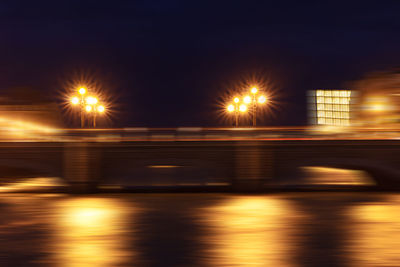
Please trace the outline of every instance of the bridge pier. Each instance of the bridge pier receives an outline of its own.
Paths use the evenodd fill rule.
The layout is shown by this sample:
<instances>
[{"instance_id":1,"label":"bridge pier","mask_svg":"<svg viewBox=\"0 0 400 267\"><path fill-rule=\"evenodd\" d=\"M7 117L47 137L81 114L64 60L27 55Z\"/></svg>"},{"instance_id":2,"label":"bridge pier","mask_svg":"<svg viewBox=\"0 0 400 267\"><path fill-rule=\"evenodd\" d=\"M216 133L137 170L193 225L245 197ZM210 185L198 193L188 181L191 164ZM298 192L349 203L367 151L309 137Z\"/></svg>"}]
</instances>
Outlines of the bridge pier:
<instances>
[{"instance_id":1,"label":"bridge pier","mask_svg":"<svg viewBox=\"0 0 400 267\"><path fill-rule=\"evenodd\" d=\"M268 182L272 179L273 167L273 163L272 150L262 145L261 141L254 141L250 142L237 142L235 148L235 176L232 182L232 190L238 192L259 192L263 190Z\"/></svg>"},{"instance_id":2,"label":"bridge pier","mask_svg":"<svg viewBox=\"0 0 400 267\"><path fill-rule=\"evenodd\" d=\"M64 143L64 159L63 170L65 179L69 185L69 191L72 193L89 193L96 192L99 179L100 171L99 173L100 161L100 153L97 147L91 143L83 142Z\"/></svg>"}]
</instances>

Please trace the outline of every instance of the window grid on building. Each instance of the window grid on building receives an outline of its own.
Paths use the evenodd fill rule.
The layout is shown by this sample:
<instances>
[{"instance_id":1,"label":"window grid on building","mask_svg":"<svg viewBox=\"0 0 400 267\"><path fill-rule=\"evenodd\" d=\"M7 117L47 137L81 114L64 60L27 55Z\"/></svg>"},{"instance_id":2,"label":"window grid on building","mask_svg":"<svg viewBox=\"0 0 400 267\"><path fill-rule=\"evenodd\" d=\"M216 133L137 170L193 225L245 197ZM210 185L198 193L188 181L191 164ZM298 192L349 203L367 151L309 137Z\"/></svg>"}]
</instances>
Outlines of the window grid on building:
<instances>
[{"instance_id":1,"label":"window grid on building","mask_svg":"<svg viewBox=\"0 0 400 267\"><path fill-rule=\"evenodd\" d=\"M315 98L313 102L315 102L316 112L316 123L319 125L325 125L346 126L350 125L350 112L351 90L315 90Z\"/></svg>"}]
</instances>

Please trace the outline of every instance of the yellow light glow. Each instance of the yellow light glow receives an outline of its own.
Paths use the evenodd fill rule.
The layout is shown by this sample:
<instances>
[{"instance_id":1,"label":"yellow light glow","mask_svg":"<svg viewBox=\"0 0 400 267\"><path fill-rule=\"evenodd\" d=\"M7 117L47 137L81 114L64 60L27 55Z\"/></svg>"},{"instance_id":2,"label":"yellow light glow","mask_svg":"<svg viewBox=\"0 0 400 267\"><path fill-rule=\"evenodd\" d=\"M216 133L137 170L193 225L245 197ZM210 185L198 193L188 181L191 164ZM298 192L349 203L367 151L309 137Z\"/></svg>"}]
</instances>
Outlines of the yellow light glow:
<instances>
[{"instance_id":1,"label":"yellow light glow","mask_svg":"<svg viewBox=\"0 0 400 267\"><path fill-rule=\"evenodd\" d=\"M131 215L131 211L127 209L124 203L116 199L88 198L76 198L58 202L54 205L55 223L51 226L54 233L51 238L54 243L54 250L51 256L50 260L54 261L54 265L67 266L115 266L128 265L135 261L135 253L130 252L129 241L126 237L130 230L127 221Z\"/></svg>"},{"instance_id":2,"label":"yellow light glow","mask_svg":"<svg viewBox=\"0 0 400 267\"><path fill-rule=\"evenodd\" d=\"M71 99L71 103L75 105L79 103L79 98L77 97L72 97Z\"/></svg>"},{"instance_id":3,"label":"yellow light glow","mask_svg":"<svg viewBox=\"0 0 400 267\"><path fill-rule=\"evenodd\" d=\"M228 105L227 110L228 112L232 112L236 109L235 108L233 104L229 104L231 105Z\"/></svg>"},{"instance_id":4,"label":"yellow light glow","mask_svg":"<svg viewBox=\"0 0 400 267\"><path fill-rule=\"evenodd\" d=\"M97 104L98 100L96 97L95 97L90 96L86 98L86 100L87 104L92 105L93 105Z\"/></svg>"},{"instance_id":5,"label":"yellow light glow","mask_svg":"<svg viewBox=\"0 0 400 267\"><path fill-rule=\"evenodd\" d=\"M249 96L245 96L243 100L245 104L246 103L247 104L251 103L252 98Z\"/></svg>"},{"instance_id":6,"label":"yellow light glow","mask_svg":"<svg viewBox=\"0 0 400 267\"><path fill-rule=\"evenodd\" d=\"M243 104L239 106L239 111L242 112L246 112L247 110L247 106Z\"/></svg>"},{"instance_id":7,"label":"yellow light glow","mask_svg":"<svg viewBox=\"0 0 400 267\"><path fill-rule=\"evenodd\" d=\"M262 104L266 102L267 100L267 98L266 97L262 95L263 96L259 96L258 99L258 103Z\"/></svg>"},{"instance_id":8,"label":"yellow light glow","mask_svg":"<svg viewBox=\"0 0 400 267\"><path fill-rule=\"evenodd\" d=\"M210 256L206 260L206 265L215 266L291 266L295 265L291 256L295 248L294 242L282 242L282 240L287 240L301 233L296 227L291 227L291 225L301 223L307 219L304 215L299 213L294 216L288 212L296 212L294 205L288 201L281 198L264 198L257 196L244 197L240 196L219 203L207 209L201 214L205 214L204 223L210 231L202 237L209 248L208 252Z\"/></svg>"},{"instance_id":9,"label":"yellow light glow","mask_svg":"<svg viewBox=\"0 0 400 267\"><path fill-rule=\"evenodd\" d=\"M88 105L87 105L85 109L86 109L87 112L91 112L92 110L92 106Z\"/></svg>"},{"instance_id":10,"label":"yellow light glow","mask_svg":"<svg viewBox=\"0 0 400 267\"><path fill-rule=\"evenodd\" d=\"M79 89L79 93L82 95L83 95L87 92L86 88L83 87Z\"/></svg>"},{"instance_id":11,"label":"yellow light glow","mask_svg":"<svg viewBox=\"0 0 400 267\"><path fill-rule=\"evenodd\" d=\"M397 266L400 259L399 248L399 241L394 237L399 235L400 231L399 200L398 196L394 194L388 194L379 199L375 198L374 201L358 203L348 211L349 217L349 225L352 225L352 236L354 236L348 244L350 251L354 251L351 256L350 260L357 263L358 266Z\"/></svg>"},{"instance_id":12,"label":"yellow light glow","mask_svg":"<svg viewBox=\"0 0 400 267\"><path fill-rule=\"evenodd\" d=\"M234 100L235 103L239 103L240 99L237 97L235 97Z\"/></svg>"},{"instance_id":13,"label":"yellow light glow","mask_svg":"<svg viewBox=\"0 0 400 267\"><path fill-rule=\"evenodd\" d=\"M375 111L379 112L384 111L386 110L386 106L382 104L378 103L373 103L375 104L370 105L370 109L371 111Z\"/></svg>"},{"instance_id":14,"label":"yellow light glow","mask_svg":"<svg viewBox=\"0 0 400 267\"><path fill-rule=\"evenodd\" d=\"M252 95L253 94L256 94L258 91L259 90L255 87L254 86L251 90Z\"/></svg>"},{"instance_id":15,"label":"yellow light glow","mask_svg":"<svg viewBox=\"0 0 400 267\"><path fill-rule=\"evenodd\" d=\"M97 111L101 113L103 113L105 111L105 107L101 105L97 107Z\"/></svg>"}]
</instances>

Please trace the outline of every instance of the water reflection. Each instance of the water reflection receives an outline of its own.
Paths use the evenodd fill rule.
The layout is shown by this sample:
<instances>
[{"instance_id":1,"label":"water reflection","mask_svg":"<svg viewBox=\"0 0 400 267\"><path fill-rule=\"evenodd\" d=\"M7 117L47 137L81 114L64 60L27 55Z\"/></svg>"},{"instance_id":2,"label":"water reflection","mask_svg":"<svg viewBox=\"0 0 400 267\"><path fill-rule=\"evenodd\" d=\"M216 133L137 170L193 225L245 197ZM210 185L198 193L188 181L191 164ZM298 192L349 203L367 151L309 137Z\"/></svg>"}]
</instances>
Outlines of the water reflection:
<instances>
[{"instance_id":1,"label":"water reflection","mask_svg":"<svg viewBox=\"0 0 400 267\"><path fill-rule=\"evenodd\" d=\"M205 222L211 231L211 235L205 241L211 249L207 252L211 261L209 265L238 266L246 266L250 265L263 266L288 266L293 265L292 253L296 243L294 234L297 221L303 217L293 210L288 202L282 199L262 196L242 196L229 199L219 205L210 208L203 214L207 215Z\"/></svg>"},{"instance_id":2,"label":"water reflection","mask_svg":"<svg viewBox=\"0 0 400 267\"><path fill-rule=\"evenodd\" d=\"M400 194L363 192L304 192L246 196L227 194L130 194L81 196L71 196L63 194L0 194L0 266L177 266L358 266L397 266L400 261Z\"/></svg>"},{"instance_id":3,"label":"water reflection","mask_svg":"<svg viewBox=\"0 0 400 267\"><path fill-rule=\"evenodd\" d=\"M129 233L127 224L129 212L133 209L128 210L124 203L115 199L105 198L74 198L59 202L56 206L57 217L55 223L56 227L55 236L55 260L64 266L114 266L130 262L133 263L133 256L131 251L128 247L129 240L127 239L133 235Z\"/></svg>"},{"instance_id":4,"label":"water reflection","mask_svg":"<svg viewBox=\"0 0 400 267\"><path fill-rule=\"evenodd\" d=\"M353 230L353 237L351 238L350 247L354 261L354 266L398 266L400 261L400 210L400 195L387 195L380 201L356 206L349 212L354 221Z\"/></svg>"}]
</instances>

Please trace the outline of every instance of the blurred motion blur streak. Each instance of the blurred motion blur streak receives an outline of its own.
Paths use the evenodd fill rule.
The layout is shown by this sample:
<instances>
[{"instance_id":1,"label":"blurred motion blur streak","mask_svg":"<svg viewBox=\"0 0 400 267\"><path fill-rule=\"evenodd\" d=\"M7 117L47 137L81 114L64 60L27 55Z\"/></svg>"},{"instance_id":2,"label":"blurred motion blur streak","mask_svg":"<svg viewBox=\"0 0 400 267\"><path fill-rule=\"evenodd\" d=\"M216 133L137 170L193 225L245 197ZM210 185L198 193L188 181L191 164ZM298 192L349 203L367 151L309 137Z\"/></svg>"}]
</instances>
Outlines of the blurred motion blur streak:
<instances>
[{"instance_id":1,"label":"blurred motion blur streak","mask_svg":"<svg viewBox=\"0 0 400 267\"><path fill-rule=\"evenodd\" d=\"M342 169L317 166L306 166L301 168L306 175L308 184L321 185L374 185L374 182L365 172L358 170Z\"/></svg>"},{"instance_id":2,"label":"blurred motion blur streak","mask_svg":"<svg viewBox=\"0 0 400 267\"><path fill-rule=\"evenodd\" d=\"M295 229L297 222L301 217L291 215L296 213L292 209L287 201L275 198L267 198L260 196L242 196L230 200L210 208L205 214L209 214L205 222L210 229L215 229L208 241L212 245L209 254L211 259L210 266L293 266L294 264L292 256L296 245L294 235Z\"/></svg>"},{"instance_id":3,"label":"blurred motion blur streak","mask_svg":"<svg viewBox=\"0 0 400 267\"><path fill-rule=\"evenodd\" d=\"M0 185L0 193L7 192L12 192L35 191L52 189L59 188L66 186L64 182L59 178L55 177L37 177L35 178L31 178L20 181L17 180L16 182L4 185Z\"/></svg>"},{"instance_id":4,"label":"blurred motion blur streak","mask_svg":"<svg viewBox=\"0 0 400 267\"><path fill-rule=\"evenodd\" d=\"M115 266L123 264L134 264L132 251L128 247L128 230L127 223L129 219L128 216L132 209L128 209L121 200L106 198L89 198L81 197L58 202L55 208L57 213L56 224L56 228L55 253L57 265L68 266Z\"/></svg>"},{"instance_id":5,"label":"blurred motion blur streak","mask_svg":"<svg viewBox=\"0 0 400 267\"><path fill-rule=\"evenodd\" d=\"M391 194L385 195L383 201L356 206L351 210L350 215L354 220L353 235L350 245L351 255L353 255L353 266L398 266L400 261L400 239L398 238L400 235L400 195Z\"/></svg>"}]
</instances>

